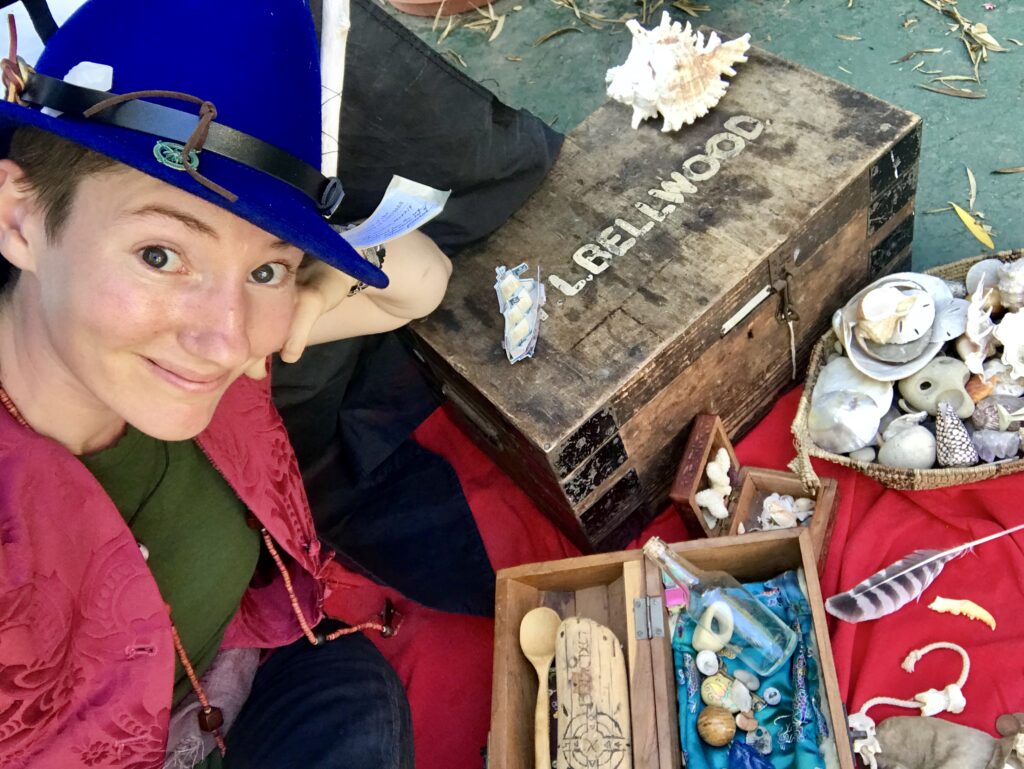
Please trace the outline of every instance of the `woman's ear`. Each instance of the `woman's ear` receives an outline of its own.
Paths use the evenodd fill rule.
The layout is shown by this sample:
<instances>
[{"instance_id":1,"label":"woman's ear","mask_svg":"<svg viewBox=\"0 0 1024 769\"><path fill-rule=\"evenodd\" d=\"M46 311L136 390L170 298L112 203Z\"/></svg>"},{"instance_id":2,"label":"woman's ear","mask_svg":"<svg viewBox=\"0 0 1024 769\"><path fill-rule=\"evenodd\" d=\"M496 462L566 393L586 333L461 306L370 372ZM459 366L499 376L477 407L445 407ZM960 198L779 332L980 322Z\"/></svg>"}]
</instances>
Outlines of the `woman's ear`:
<instances>
[{"instance_id":1,"label":"woman's ear","mask_svg":"<svg viewBox=\"0 0 1024 769\"><path fill-rule=\"evenodd\" d=\"M0 159L0 254L15 267L23 271L33 272L35 268L35 257L32 245L34 238L29 237L27 230L33 211L33 196L21 183L24 178L24 173L19 165L8 159Z\"/></svg>"}]
</instances>

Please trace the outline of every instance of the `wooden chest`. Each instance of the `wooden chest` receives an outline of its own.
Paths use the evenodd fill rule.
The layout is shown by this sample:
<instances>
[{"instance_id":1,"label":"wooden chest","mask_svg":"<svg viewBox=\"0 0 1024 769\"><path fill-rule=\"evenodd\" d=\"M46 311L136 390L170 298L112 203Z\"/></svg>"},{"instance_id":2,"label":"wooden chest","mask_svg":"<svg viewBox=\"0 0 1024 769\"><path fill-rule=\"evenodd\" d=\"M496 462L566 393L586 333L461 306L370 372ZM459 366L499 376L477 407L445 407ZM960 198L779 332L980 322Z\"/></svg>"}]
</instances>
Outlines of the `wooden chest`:
<instances>
[{"instance_id":1,"label":"wooden chest","mask_svg":"<svg viewBox=\"0 0 1024 769\"><path fill-rule=\"evenodd\" d=\"M585 551L621 548L663 506L694 414L721 413L733 438L753 425L793 381L807 356L835 310L857 289L884 272L909 266L921 123L917 116L754 48L721 103L708 116L674 134L660 132L660 120L629 130L630 109L608 102L568 136L553 172L522 209L485 243L459 256L445 301L433 315L413 326L420 353L478 442ZM525 262L545 280L548 298L535 357L510 366L501 347L503 323L493 289L496 268Z\"/></svg>"},{"instance_id":2,"label":"wooden chest","mask_svg":"<svg viewBox=\"0 0 1024 769\"><path fill-rule=\"evenodd\" d=\"M520 566L500 571L497 576L495 639L488 765L491 769L519 769L533 765L533 717L537 691L537 674L519 649L519 625L527 612L541 605L555 609L561 617L584 616L611 628L626 650L634 769L677 769L682 766L671 641L668 637L660 571L636 550ZM791 530L692 541L672 546L699 568L725 570L742 581L763 580L791 569L803 568L812 614L822 680L821 709L828 721L840 769L856 769L847 736L847 727L835 671L809 530Z\"/></svg>"}]
</instances>

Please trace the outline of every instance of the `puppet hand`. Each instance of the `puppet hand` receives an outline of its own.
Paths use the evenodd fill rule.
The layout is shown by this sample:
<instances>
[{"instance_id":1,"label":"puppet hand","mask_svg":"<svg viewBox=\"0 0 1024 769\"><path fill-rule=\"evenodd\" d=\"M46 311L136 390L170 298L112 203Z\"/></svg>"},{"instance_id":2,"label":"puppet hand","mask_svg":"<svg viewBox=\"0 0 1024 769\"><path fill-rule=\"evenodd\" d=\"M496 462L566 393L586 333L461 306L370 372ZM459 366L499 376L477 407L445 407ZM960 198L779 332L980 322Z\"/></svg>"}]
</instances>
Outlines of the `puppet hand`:
<instances>
[{"instance_id":1,"label":"puppet hand","mask_svg":"<svg viewBox=\"0 0 1024 769\"><path fill-rule=\"evenodd\" d=\"M348 295L357 280L319 260L312 259L300 267L297 279L298 293L294 315L288 337L279 355L284 362L291 363L297 361L305 349L311 332L316 322L322 315L338 306Z\"/></svg>"}]
</instances>

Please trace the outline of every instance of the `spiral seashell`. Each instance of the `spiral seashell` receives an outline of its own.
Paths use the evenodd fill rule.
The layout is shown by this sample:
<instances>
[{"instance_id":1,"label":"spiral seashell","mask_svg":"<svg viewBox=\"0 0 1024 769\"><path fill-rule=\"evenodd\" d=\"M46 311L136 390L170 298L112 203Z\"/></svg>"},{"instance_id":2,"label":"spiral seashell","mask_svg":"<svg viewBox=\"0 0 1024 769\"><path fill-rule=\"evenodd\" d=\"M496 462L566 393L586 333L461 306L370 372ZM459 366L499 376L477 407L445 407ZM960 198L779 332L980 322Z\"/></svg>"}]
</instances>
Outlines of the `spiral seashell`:
<instances>
[{"instance_id":1,"label":"spiral seashell","mask_svg":"<svg viewBox=\"0 0 1024 769\"><path fill-rule=\"evenodd\" d=\"M647 31L633 18L625 24L633 35L631 51L623 65L607 70L606 79L608 96L633 108L632 126L635 130L642 120L655 117L660 113L664 119L663 132L678 130L683 124L691 124L716 106L729 87L723 76L735 76L733 65L747 61L746 52L749 48L749 34L723 43L715 32L710 33L706 43L703 33L694 31L688 22L684 29L679 22L672 22L666 11L658 26Z\"/></svg>"},{"instance_id":2,"label":"spiral seashell","mask_svg":"<svg viewBox=\"0 0 1024 769\"><path fill-rule=\"evenodd\" d=\"M938 407L938 412L936 418L936 458L939 465L946 467L967 467L978 463L979 455L963 423L958 416L953 406L946 402L941 402Z\"/></svg>"},{"instance_id":3,"label":"spiral seashell","mask_svg":"<svg viewBox=\"0 0 1024 769\"><path fill-rule=\"evenodd\" d=\"M1002 264L997 268L998 288L1003 308L1009 311L1016 311L1024 308L1024 260L1018 260L1013 262Z\"/></svg>"}]
</instances>

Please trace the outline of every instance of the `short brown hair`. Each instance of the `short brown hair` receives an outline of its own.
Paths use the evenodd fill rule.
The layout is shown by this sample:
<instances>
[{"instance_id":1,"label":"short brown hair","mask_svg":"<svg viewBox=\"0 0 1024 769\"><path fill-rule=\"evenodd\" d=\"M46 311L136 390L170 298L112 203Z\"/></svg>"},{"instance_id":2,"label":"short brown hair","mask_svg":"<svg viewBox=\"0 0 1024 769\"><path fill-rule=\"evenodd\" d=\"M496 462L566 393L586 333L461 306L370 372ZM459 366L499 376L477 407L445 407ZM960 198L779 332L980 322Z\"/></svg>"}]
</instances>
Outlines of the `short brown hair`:
<instances>
[{"instance_id":1,"label":"short brown hair","mask_svg":"<svg viewBox=\"0 0 1024 769\"><path fill-rule=\"evenodd\" d=\"M23 187L33 192L44 216L45 233L50 241L56 241L69 214L75 193L81 180L87 176L113 170L122 165L113 159L67 140L55 134L33 127L22 127L15 130L11 139L8 158L17 163L24 172Z\"/></svg>"},{"instance_id":2,"label":"short brown hair","mask_svg":"<svg viewBox=\"0 0 1024 769\"><path fill-rule=\"evenodd\" d=\"M72 203L79 184L86 176L115 169L120 165L117 161L46 131L32 127L22 127L15 130L11 137L8 158L17 163L24 172L23 188L33 192L44 215L44 228L48 240L53 242L59 239L64 223L69 215ZM19 271L0 256L0 291L8 295L17 280Z\"/></svg>"}]
</instances>

